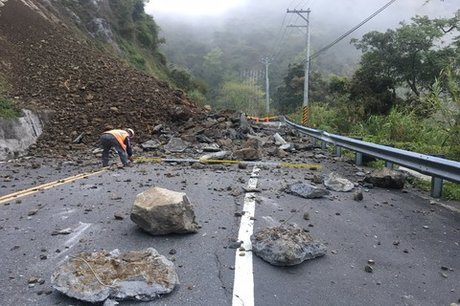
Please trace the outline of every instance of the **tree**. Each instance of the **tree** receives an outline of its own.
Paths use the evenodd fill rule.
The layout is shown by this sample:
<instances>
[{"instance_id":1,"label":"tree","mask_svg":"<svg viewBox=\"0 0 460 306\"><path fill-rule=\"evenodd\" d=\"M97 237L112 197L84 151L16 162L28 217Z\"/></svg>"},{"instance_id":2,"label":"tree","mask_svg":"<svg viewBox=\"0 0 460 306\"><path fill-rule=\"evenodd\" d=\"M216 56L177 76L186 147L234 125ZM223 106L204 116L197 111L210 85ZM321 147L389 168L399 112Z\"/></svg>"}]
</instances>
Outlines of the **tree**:
<instances>
[{"instance_id":1,"label":"tree","mask_svg":"<svg viewBox=\"0 0 460 306\"><path fill-rule=\"evenodd\" d=\"M427 17L414 17L411 24L401 23L399 28L382 33L375 31L365 34L361 40L352 40L355 46L364 53L360 63L361 67L356 77L364 76L366 77L373 76L370 82L381 81L387 86L387 90L394 92L397 86L403 86L418 98L422 91L429 89L435 78L455 54L455 50L451 47L442 47L441 40L445 34L442 27L452 20L439 19L431 20Z\"/></svg>"},{"instance_id":2,"label":"tree","mask_svg":"<svg viewBox=\"0 0 460 306\"><path fill-rule=\"evenodd\" d=\"M278 87L275 94L274 107L281 113L286 114L294 112L302 105L303 101L305 74L304 64L299 63L294 64L290 64L287 75L284 79L284 84ZM327 87L327 83L318 71L314 71L310 73L309 84L309 100L314 101L324 101L328 93Z\"/></svg>"},{"instance_id":3,"label":"tree","mask_svg":"<svg viewBox=\"0 0 460 306\"><path fill-rule=\"evenodd\" d=\"M219 109L228 109L240 111L252 115L261 115L264 111L264 93L260 87L254 84L248 83L244 83L233 81L225 82L219 92L217 99L216 107Z\"/></svg>"},{"instance_id":4,"label":"tree","mask_svg":"<svg viewBox=\"0 0 460 306\"><path fill-rule=\"evenodd\" d=\"M216 88L218 88L221 83L223 79L223 75L224 71L222 59L223 55L222 49L218 48L214 48L204 56L203 66L202 67L203 70L201 74L204 80L208 83L210 88L215 89L210 91L211 97L215 96L216 92Z\"/></svg>"}]
</instances>

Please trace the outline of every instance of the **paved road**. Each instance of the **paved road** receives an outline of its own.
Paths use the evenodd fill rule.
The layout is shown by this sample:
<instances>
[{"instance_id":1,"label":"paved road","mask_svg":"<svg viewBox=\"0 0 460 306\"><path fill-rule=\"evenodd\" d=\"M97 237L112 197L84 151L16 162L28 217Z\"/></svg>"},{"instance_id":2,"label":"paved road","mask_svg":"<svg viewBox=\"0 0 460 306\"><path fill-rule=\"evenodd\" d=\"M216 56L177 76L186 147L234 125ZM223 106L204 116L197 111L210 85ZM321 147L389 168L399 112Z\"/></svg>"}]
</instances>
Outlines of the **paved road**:
<instances>
[{"instance_id":1,"label":"paved road","mask_svg":"<svg viewBox=\"0 0 460 306\"><path fill-rule=\"evenodd\" d=\"M253 168L240 169L236 166L210 165L201 170L182 164L139 164L132 168L108 171L11 201L0 205L1 280L0 289L1 305L86 305L52 290L49 279L53 270L65 257L82 251L111 250L118 248L121 252L152 247L175 262L181 285L171 294L151 303L123 302L123 305L232 305L232 300L236 250L227 247L237 237L241 219L234 214L243 210L244 190ZM430 205L430 200L409 191L390 191L377 188L364 191L364 200L360 202L353 201L352 193L334 193L323 199L307 200L279 191L284 184L310 179L314 175L335 170L352 179L357 170L353 165L325 158L320 161L324 168L319 171L289 168L260 167L254 226L255 231L284 222L294 223L309 230L314 237L327 244L329 250L327 256L289 268L274 267L254 255L253 259L254 305L447 305L460 299L460 215L438 205ZM184 235L151 236L137 229L129 218L130 209L136 194L153 185L187 193L194 206L198 221L202 227L198 234ZM47 181L70 176L89 169L66 165L57 168L45 165L38 169L26 169L8 164L1 164L0 196ZM73 231L70 235L52 235L53 231L72 227ZM373 273L365 273L364 268L370 258L375 261ZM28 286L28 280L32 277L44 278L45 283ZM114 213L124 214L124 220L115 220ZM317 162L312 159L298 157L299 162ZM303 220L304 212L309 212L310 220ZM11 173L12 180L6 179L4 173ZM36 214L28 216L33 209L39 209ZM170 255L172 249L177 253Z\"/></svg>"}]
</instances>

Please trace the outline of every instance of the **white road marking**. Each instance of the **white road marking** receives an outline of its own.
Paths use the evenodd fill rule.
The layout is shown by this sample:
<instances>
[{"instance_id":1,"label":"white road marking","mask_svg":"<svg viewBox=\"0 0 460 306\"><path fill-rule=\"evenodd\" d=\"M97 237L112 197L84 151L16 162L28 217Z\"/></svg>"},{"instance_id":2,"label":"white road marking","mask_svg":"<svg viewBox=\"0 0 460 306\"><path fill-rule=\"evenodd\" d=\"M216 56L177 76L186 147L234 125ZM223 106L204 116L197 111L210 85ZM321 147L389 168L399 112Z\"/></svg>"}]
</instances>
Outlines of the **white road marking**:
<instances>
[{"instance_id":1,"label":"white road marking","mask_svg":"<svg viewBox=\"0 0 460 306\"><path fill-rule=\"evenodd\" d=\"M252 245L249 237L253 234L255 207L255 193L245 193L243 212L245 212L242 216L237 240L242 242L241 247L245 249L241 251L237 248L235 260L235 270L232 305L235 306L254 306L254 283L253 274ZM248 183L248 190L256 189L257 185L257 178L260 170L255 166Z\"/></svg>"},{"instance_id":2,"label":"white road marking","mask_svg":"<svg viewBox=\"0 0 460 306\"><path fill-rule=\"evenodd\" d=\"M87 229L92 225L91 223L87 223L79 222L81 224L76 228L74 230L74 234L65 242L65 246L69 248L69 249L73 247L77 242L77 240L83 232Z\"/></svg>"},{"instance_id":3,"label":"white road marking","mask_svg":"<svg viewBox=\"0 0 460 306\"><path fill-rule=\"evenodd\" d=\"M73 231L73 233L69 239L64 243L65 249L59 253L55 256L52 258L56 258L61 256L68 252L71 249L76 245L80 236L92 225L91 223L87 223L79 222L80 223L78 227L76 227Z\"/></svg>"}]
</instances>

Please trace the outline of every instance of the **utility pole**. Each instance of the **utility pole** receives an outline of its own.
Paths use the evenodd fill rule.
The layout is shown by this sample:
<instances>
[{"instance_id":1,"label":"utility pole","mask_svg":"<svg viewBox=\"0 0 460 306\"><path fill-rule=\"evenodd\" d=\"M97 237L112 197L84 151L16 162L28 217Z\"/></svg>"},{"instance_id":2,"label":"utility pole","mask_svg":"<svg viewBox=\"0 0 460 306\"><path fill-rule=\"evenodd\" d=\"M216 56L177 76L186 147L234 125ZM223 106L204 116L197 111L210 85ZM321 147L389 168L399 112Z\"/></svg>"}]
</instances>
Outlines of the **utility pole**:
<instances>
[{"instance_id":1,"label":"utility pole","mask_svg":"<svg viewBox=\"0 0 460 306\"><path fill-rule=\"evenodd\" d=\"M271 58L267 57L265 57L261 59L261 61L265 66L265 71L266 89L266 116L267 114L267 117L270 112L270 108L269 103L270 99L269 88L269 83L268 68L271 63Z\"/></svg>"},{"instance_id":2,"label":"utility pole","mask_svg":"<svg viewBox=\"0 0 460 306\"><path fill-rule=\"evenodd\" d=\"M307 126L309 115L309 81L310 59L310 15L311 9L303 10L291 10L287 9L287 13L295 13L299 15L302 19L306 21L306 26L298 25L300 26L294 25L290 25L289 27L307 27L306 42L306 58L304 67L305 71L304 86L303 114L302 119L302 124ZM302 14L307 14L306 17Z\"/></svg>"}]
</instances>

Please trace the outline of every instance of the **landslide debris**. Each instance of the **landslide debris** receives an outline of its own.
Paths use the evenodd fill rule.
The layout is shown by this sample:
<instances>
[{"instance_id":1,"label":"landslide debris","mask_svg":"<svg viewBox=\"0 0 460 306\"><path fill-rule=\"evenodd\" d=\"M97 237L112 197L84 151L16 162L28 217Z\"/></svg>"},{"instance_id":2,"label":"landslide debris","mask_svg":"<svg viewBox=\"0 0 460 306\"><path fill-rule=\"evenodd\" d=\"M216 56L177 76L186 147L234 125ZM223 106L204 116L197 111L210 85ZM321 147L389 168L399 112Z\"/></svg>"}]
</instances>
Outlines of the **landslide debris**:
<instances>
[{"instance_id":1,"label":"landslide debris","mask_svg":"<svg viewBox=\"0 0 460 306\"><path fill-rule=\"evenodd\" d=\"M121 62L115 58L94 48L91 41L82 39L72 28L55 18L48 18L44 7L38 2L32 6L28 1L10 0L0 10L0 68L10 84L9 98L14 99L20 107L34 110L45 114L47 118L43 132L32 151L35 155L52 156L66 155L68 152L95 146L100 133L107 129L131 127L136 130L136 139L140 142L149 140L154 131L154 127L160 124L174 129L190 119L198 117L206 111L195 105L180 91L172 89L166 82L160 81ZM82 144L74 144L73 140L84 132Z\"/></svg>"}]
</instances>

